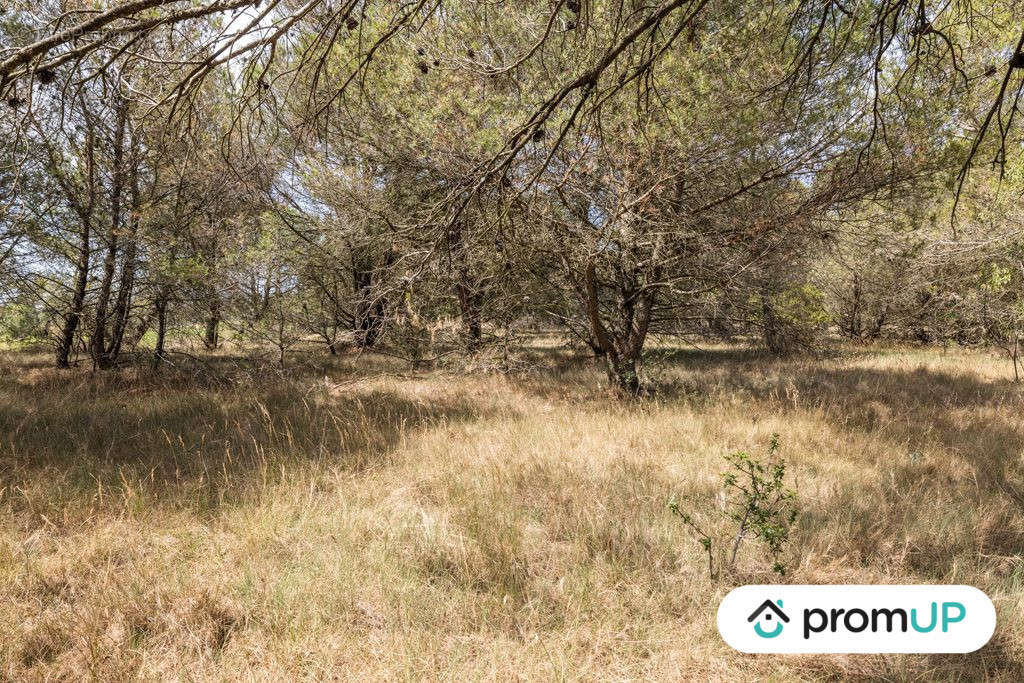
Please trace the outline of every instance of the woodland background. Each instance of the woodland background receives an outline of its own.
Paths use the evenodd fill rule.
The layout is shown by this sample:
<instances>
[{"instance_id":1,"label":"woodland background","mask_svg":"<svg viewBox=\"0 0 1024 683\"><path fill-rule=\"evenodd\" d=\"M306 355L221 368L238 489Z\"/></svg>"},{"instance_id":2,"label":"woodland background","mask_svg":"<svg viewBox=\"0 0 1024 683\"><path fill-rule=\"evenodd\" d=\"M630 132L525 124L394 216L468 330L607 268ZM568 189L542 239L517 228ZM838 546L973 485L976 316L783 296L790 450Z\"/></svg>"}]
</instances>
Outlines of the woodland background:
<instances>
[{"instance_id":1,"label":"woodland background","mask_svg":"<svg viewBox=\"0 0 1024 683\"><path fill-rule=\"evenodd\" d=\"M1019 353L1024 322L1024 180L1019 103L1024 84L1021 3L888 0L689 1L191 0L80 1L0 2L0 631L0 675L11 679L173 677L576 678L1019 679L1024 668L1024 621L1020 620L1024 503ZM990 646L967 656L751 658L729 651L716 636L711 609L732 585L777 582L972 583L994 597L1000 625ZM734 497L748 474L765 487L756 502Z\"/></svg>"}]
</instances>

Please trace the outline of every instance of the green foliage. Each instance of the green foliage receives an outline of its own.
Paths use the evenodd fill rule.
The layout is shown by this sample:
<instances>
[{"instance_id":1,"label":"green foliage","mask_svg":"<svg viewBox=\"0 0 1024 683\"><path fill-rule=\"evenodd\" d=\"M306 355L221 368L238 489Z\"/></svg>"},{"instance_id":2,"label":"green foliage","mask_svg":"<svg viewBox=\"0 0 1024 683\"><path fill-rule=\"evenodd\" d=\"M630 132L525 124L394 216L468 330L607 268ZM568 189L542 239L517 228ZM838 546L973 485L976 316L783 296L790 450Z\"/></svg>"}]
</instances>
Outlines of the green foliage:
<instances>
[{"instance_id":1,"label":"green foliage","mask_svg":"<svg viewBox=\"0 0 1024 683\"><path fill-rule=\"evenodd\" d=\"M812 326L818 328L829 323L831 318L824 304L824 294L819 288L812 284L806 283L784 289L775 299L776 315L789 324L794 325Z\"/></svg>"},{"instance_id":2,"label":"green foliage","mask_svg":"<svg viewBox=\"0 0 1024 683\"><path fill-rule=\"evenodd\" d=\"M804 283L786 287L770 294L761 294L754 297L755 322L762 328L765 345L774 353L789 353L802 350L814 350L818 347L823 333L832 319L826 306L824 293L813 284Z\"/></svg>"},{"instance_id":3,"label":"green foliage","mask_svg":"<svg viewBox=\"0 0 1024 683\"><path fill-rule=\"evenodd\" d=\"M998 295L1004 292L1010 284L1012 280L1012 272L1009 267L992 262L984 273L983 271L981 287L992 294Z\"/></svg>"},{"instance_id":4,"label":"green foliage","mask_svg":"<svg viewBox=\"0 0 1024 683\"><path fill-rule=\"evenodd\" d=\"M733 571L739 548L746 538L753 536L769 559L774 572L784 576L786 570L781 558L790 536L790 530L798 514L795 492L784 485L786 462L779 454L779 435L774 433L770 439L767 457L760 460L743 451L725 456L730 466L723 474L724 506L714 514L695 515L682 509L676 500L670 500L668 509L686 524L707 556L710 577L716 580L723 570ZM714 531L725 526L729 531L718 536ZM731 545L727 558L725 549Z\"/></svg>"},{"instance_id":5,"label":"green foliage","mask_svg":"<svg viewBox=\"0 0 1024 683\"><path fill-rule=\"evenodd\" d=\"M22 302L16 302L0 307L0 340L7 342L22 343L36 343L44 339L46 335L45 327L46 323L44 315L35 307L28 303Z\"/></svg>"}]
</instances>

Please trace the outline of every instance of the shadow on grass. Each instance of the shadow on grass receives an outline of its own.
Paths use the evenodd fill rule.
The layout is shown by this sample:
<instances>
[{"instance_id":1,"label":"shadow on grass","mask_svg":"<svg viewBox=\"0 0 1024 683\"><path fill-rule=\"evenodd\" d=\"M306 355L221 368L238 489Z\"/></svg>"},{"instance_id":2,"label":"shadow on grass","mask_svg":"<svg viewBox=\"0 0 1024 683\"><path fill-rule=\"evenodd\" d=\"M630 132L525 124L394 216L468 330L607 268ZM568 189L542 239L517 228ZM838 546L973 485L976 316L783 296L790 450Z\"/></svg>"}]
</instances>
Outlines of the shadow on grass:
<instances>
[{"instance_id":1,"label":"shadow on grass","mask_svg":"<svg viewBox=\"0 0 1024 683\"><path fill-rule=\"evenodd\" d=\"M695 370L705 370L723 367L740 367L769 362L786 362L758 348L733 347L727 348L703 349L694 347L686 348L675 348L665 347L646 350L644 356L646 362L657 364L662 363L676 365Z\"/></svg>"},{"instance_id":2,"label":"shadow on grass","mask_svg":"<svg viewBox=\"0 0 1024 683\"><path fill-rule=\"evenodd\" d=\"M990 480L1002 475L1007 461L1024 449L1024 390L1010 381L987 381L968 373L955 373L920 367L914 370L862 368L820 362L807 358L779 359L752 350L706 350L653 350L649 364L681 371L681 379L672 378L657 385L657 395L667 399L714 400L726 392L739 392L749 399L781 410L815 410L839 428L878 435L917 451L937 446L969 463L980 478Z\"/></svg>"},{"instance_id":3,"label":"shadow on grass","mask_svg":"<svg viewBox=\"0 0 1024 683\"><path fill-rule=\"evenodd\" d=\"M775 359L755 353L716 350L667 353L659 357L672 368L675 377L659 388L661 398L707 403L738 397L777 414L802 413L831 425L839 433L871 445L880 478L860 483L842 482L842 487L807 511L806 524L831 529L845 558L868 565L900 557L906 568L926 576L944 577L955 566L957 556L984 556L1009 563L1024 553L1024 395L1021 388L1008 380L987 381L971 373L927 368L865 368L846 363L823 363L805 359ZM928 511L929 519L922 519L918 507ZM928 459L924 453L942 454Z\"/></svg>"},{"instance_id":4,"label":"shadow on grass","mask_svg":"<svg viewBox=\"0 0 1024 683\"><path fill-rule=\"evenodd\" d=\"M356 379L360 377L342 364L319 363L275 373L255 366L247 368L237 359L212 359L203 373L173 371L96 373L21 367L0 372L0 489L28 491L46 481L49 495L35 497L53 508L113 492L175 505L208 508L256 496L303 464L352 472L384 464L400 441L411 432L445 423L470 421L488 416L490 407L469 400L445 395L423 398L396 390L335 383L329 378Z\"/></svg>"},{"instance_id":5,"label":"shadow on grass","mask_svg":"<svg viewBox=\"0 0 1024 683\"><path fill-rule=\"evenodd\" d=\"M795 668L816 680L845 681L973 681L1020 681L1024 675L1024 669L1012 645L996 636L980 650L966 654L927 654L877 655L819 655L794 657Z\"/></svg>"}]
</instances>

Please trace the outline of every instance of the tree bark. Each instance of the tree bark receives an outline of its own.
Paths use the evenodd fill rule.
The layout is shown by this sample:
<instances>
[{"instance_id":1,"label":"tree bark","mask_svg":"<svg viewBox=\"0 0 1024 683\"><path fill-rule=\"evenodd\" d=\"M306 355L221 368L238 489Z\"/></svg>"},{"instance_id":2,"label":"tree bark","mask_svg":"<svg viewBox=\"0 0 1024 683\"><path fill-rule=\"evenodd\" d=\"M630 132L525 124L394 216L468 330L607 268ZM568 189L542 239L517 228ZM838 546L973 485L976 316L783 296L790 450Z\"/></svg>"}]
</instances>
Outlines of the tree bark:
<instances>
[{"instance_id":1,"label":"tree bark","mask_svg":"<svg viewBox=\"0 0 1024 683\"><path fill-rule=\"evenodd\" d=\"M353 281L356 297L356 302L354 320L354 333L356 345L362 348L371 348L379 338L383 330L385 309L384 302L373 290L374 281L373 270L353 265Z\"/></svg>"},{"instance_id":2,"label":"tree bark","mask_svg":"<svg viewBox=\"0 0 1024 683\"><path fill-rule=\"evenodd\" d=\"M116 268L122 217L122 199L124 179L124 141L127 112L124 103L118 109L114 138L112 166L113 168L110 195L110 226L99 294L97 299L93 334L89 344L94 363L99 369L106 369L113 364L106 343L106 331L108 320L108 307Z\"/></svg>"},{"instance_id":3,"label":"tree bark","mask_svg":"<svg viewBox=\"0 0 1024 683\"><path fill-rule=\"evenodd\" d=\"M130 189L131 195L131 215L128 222L129 226L119 280L119 289L113 313L113 325L110 342L107 349L107 354L115 363L120 354L128 325L135 281L135 275L137 252L138 214L140 203L138 180L138 160L137 151L133 143Z\"/></svg>"},{"instance_id":4,"label":"tree bark","mask_svg":"<svg viewBox=\"0 0 1024 683\"><path fill-rule=\"evenodd\" d=\"M482 294L474 291L469 284L469 277L467 273L462 273L456 287L456 292L466 337L466 346L471 353L479 349L482 338Z\"/></svg>"},{"instance_id":5,"label":"tree bark","mask_svg":"<svg viewBox=\"0 0 1024 683\"><path fill-rule=\"evenodd\" d=\"M614 333L610 331L601 318L599 294L595 262L589 258L584 271L584 297L593 345L603 353L610 383L622 394L629 397L638 397L644 388L640 379L639 368L643 348L649 329L653 307L653 294L645 289L620 286L618 306L622 324L620 332Z\"/></svg>"},{"instance_id":6,"label":"tree bark","mask_svg":"<svg viewBox=\"0 0 1024 683\"><path fill-rule=\"evenodd\" d=\"M86 138L84 144L85 167L84 180L84 202L78 194L74 182L57 171L59 166L52 148L46 147L57 178L69 202L77 214L80 222L79 248L75 266L75 277L69 309L57 341L55 363L58 368L68 368L70 364L70 357L83 312L87 288L91 257L91 239L93 215L96 201L95 162L95 133L91 118L86 118Z\"/></svg>"},{"instance_id":7,"label":"tree bark","mask_svg":"<svg viewBox=\"0 0 1024 683\"><path fill-rule=\"evenodd\" d=\"M67 368L70 364L70 356L74 343L75 336L82 314L87 286L91 252L90 237L91 229L90 220L83 216L81 229L79 251L76 267L76 273L68 315L66 316L57 345L56 356L56 364L58 368Z\"/></svg>"},{"instance_id":8,"label":"tree bark","mask_svg":"<svg viewBox=\"0 0 1024 683\"><path fill-rule=\"evenodd\" d=\"M166 314L168 301L166 292L161 292L155 303L157 328L153 359L154 368L158 368L164 359L165 355L166 323Z\"/></svg>"},{"instance_id":9,"label":"tree bark","mask_svg":"<svg viewBox=\"0 0 1024 683\"><path fill-rule=\"evenodd\" d=\"M214 350L218 348L219 342L219 334L220 312L219 302L214 292L211 296L208 312L205 324L204 341L205 348L209 350Z\"/></svg>"},{"instance_id":10,"label":"tree bark","mask_svg":"<svg viewBox=\"0 0 1024 683\"><path fill-rule=\"evenodd\" d=\"M871 329L867 335L869 339L875 341L881 338L883 329L887 319L890 309L890 305L886 303L882 310L877 317L874 322Z\"/></svg>"},{"instance_id":11,"label":"tree bark","mask_svg":"<svg viewBox=\"0 0 1024 683\"><path fill-rule=\"evenodd\" d=\"M791 350L782 325L777 317L775 308L772 301L772 292L764 286L761 290L762 335L765 346L772 354L784 354Z\"/></svg>"},{"instance_id":12,"label":"tree bark","mask_svg":"<svg viewBox=\"0 0 1024 683\"><path fill-rule=\"evenodd\" d=\"M858 274L854 274L852 295L853 297L851 311L849 315L848 326L848 336L852 339L858 339L862 336L861 313L861 288Z\"/></svg>"},{"instance_id":13,"label":"tree bark","mask_svg":"<svg viewBox=\"0 0 1024 683\"><path fill-rule=\"evenodd\" d=\"M471 353L479 349L482 337L482 318L483 296L472 274L467 256L462 223L458 223L448 232L449 266L452 270L455 280L455 291L464 331L466 348Z\"/></svg>"}]
</instances>

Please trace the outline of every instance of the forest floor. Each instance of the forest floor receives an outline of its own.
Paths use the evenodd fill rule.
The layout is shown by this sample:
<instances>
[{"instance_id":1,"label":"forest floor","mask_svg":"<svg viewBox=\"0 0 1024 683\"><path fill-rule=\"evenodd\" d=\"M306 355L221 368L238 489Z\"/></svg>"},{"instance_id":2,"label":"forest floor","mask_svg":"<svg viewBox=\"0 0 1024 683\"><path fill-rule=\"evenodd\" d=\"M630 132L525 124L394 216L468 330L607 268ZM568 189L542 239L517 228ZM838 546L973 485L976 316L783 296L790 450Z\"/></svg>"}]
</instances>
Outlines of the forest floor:
<instances>
[{"instance_id":1,"label":"forest floor","mask_svg":"<svg viewBox=\"0 0 1024 683\"><path fill-rule=\"evenodd\" d=\"M41 354L0 353L0 679L161 678L546 679L779 680L804 679L1024 679L1024 420L1024 393L1005 358L975 352L907 349L851 350L826 360L771 360L749 351L719 347L704 351L660 349L650 364L656 393L640 401L622 402L609 395L598 367L560 352L535 349L536 371L519 375L412 373L376 355L320 358L282 374L225 364L222 372L56 371ZM996 635L981 652L952 656L750 656L729 650L717 634L714 615L721 597L737 584L778 582L754 543L743 544L735 571L712 581L701 548L666 504L675 497L694 509L714 512L727 454L742 450L761 456L776 432L801 509L785 559L791 583L965 583L987 591L999 611Z\"/></svg>"}]
</instances>

